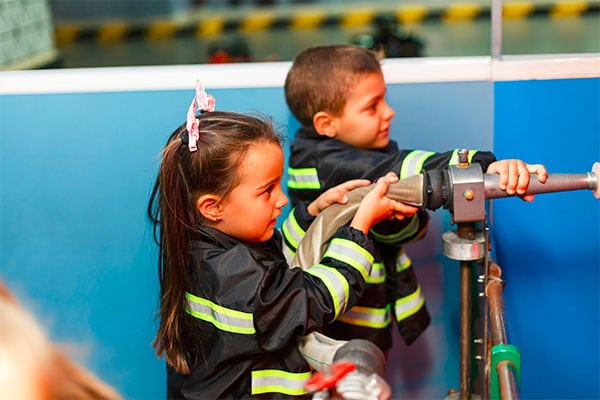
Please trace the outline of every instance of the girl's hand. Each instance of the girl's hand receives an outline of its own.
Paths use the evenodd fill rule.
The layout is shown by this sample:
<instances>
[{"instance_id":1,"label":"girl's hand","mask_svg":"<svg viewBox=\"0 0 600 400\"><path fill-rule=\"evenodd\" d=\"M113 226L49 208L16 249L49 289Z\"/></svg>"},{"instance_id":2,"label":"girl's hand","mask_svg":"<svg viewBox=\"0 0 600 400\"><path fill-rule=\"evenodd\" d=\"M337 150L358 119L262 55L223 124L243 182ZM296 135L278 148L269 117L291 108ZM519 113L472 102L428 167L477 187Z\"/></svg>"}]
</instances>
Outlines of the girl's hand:
<instances>
[{"instance_id":1,"label":"girl's hand","mask_svg":"<svg viewBox=\"0 0 600 400\"><path fill-rule=\"evenodd\" d=\"M337 203L344 204L348 202L347 193L356 188L369 185L371 182L366 179L357 179L353 180L350 180L334 187L326 191L310 204L307 209L310 215L316 216L327 207L332 204Z\"/></svg>"},{"instance_id":2,"label":"girl's hand","mask_svg":"<svg viewBox=\"0 0 600 400\"><path fill-rule=\"evenodd\" d=\"M385 219L402 219L407 216L411 216L418 211L418 208L390 199L386 195L389 185L398 181L398 177L391 173L379 179L374 187L363 199L350 225L352 227L358 229L367 234L372 226Z\"/></svg>"},{"instance_id":3,"label":"girl's hand","mask_svg":"<svg viewBox=\"0 0 600 400\"><path fill-rule=\"evenodd\" d=\"M521 160L513 159L495 161L488 168L487 173L494 173L499 174L499 188L506 191L510 195L518 194L525 201L531 202L534 198L534 194L525 195L530 181L530 174L535 173L538 177L538 181L542 183L546 182L548 175L545 167L541 164L527 164Z\"/></svg>"}]
</instances>

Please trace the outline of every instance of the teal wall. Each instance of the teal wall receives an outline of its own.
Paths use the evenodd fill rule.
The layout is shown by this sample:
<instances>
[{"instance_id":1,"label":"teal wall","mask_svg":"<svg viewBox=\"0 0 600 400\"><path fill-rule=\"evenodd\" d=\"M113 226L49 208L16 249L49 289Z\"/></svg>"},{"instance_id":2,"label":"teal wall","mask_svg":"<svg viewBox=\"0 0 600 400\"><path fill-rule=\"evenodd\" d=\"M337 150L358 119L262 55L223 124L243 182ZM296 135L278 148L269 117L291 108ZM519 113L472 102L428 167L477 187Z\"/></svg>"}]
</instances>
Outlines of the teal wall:
<instances>
[{"instance_id":1,"label":"teal wall","mask_svg":"<svg viewBox=\"0 0 600 400\"><path fill-rule=\"evenodd\" d=\"M151 346L156 326L157 286L156 247L144 212L158 163L158 154L168 135L183 120L194 90L180 90L59 94L0 95L0 276L48 328L53 339L79 346L78 359L130 399L159 398L164 394L164 364L154 356ZM556 398L598 398L598 204L588 192L539 196L532 205L513 199L497 200L494 206L494 235L500 264L506 269L508 321L514 343L522 349L524 362L523 397ZM389 84L388 98L396 113L391 135L403 146L439 150L457 147L493 149L502 157L515 157L547 164L551 172L586 172L600 156L598 149L598 78L561 81L485 82ZM458 266L441 255L441 233L449 228L447 211L437 210L426 238L410 248L433 318L432 327L410 348L396 342L387 374L398 398L443 398L449 388L458 386ZM217 99L217 109L247 112L258 111L273 116L275 124L291 137L298 125L286 109L282 88L208 89Z\"/></svg>"}]
</instances>

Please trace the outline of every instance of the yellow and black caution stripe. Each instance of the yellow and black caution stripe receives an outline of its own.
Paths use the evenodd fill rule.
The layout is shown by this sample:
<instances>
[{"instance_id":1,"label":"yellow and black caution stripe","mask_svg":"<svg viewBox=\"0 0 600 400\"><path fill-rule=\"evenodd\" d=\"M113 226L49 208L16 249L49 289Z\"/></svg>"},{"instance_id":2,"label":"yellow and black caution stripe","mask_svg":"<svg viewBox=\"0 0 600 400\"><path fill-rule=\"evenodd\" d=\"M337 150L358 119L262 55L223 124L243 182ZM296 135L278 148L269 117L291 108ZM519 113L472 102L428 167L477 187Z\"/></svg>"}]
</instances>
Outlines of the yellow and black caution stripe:
<instances>
[{"instance_id":1,"label":"yellow and black caution stripe","mask_svg":"<svg viewBox=\"0 0 600 400\"><path fill-rule=\"evenodd\" d=\"M479 18L490 18L491 8L478 3L452 3L443 8L424 5L411 5L399 6L395 9L379 10L372 8L355 8L342 12L334 13L312 9L301 10L285 15L266 9L256 9L242 16L215 13L211 15L197 18L195 21L183 23L168 19L157 19L144 24L136 24L119 21L108 22L99 26L70 25L57 23L55 30L55 39L58 46L81 40L94 40L101 43L112 43L135 38L141 38L149 40L163 40L185 35L195 35L199 37L209 37L232 31L243 33L282 29L299 30L335 26L343 29L360 27L385 22L394 21L404 25L421 23L425 21L434 21L446 23L469 21ZM539 3L517 0L503 4L503 19L527 18L537 16L556 18L579 16L600 11L600 1L590 2L574 0L562 0L549 3Z\"/></svg>"}]
</instances>

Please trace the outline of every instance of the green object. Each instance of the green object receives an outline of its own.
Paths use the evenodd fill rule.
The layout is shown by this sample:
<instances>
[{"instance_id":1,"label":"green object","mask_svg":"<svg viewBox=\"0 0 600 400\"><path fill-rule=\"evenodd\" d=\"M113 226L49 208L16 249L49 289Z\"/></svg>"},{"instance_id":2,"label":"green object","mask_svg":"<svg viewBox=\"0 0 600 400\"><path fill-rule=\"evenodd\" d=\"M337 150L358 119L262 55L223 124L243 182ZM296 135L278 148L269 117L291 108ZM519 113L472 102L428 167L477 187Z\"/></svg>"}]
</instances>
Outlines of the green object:
<instances>
[{"instance_id":1,"label":"green object","mask_svg":"<svg viewBox=\"0 0 600 400\"><path fill-rule=\"evenodd\" d=\"M501 399L498 379L497 368L498 363L505 360L509 361L509 368L512 368L517 380L517 389L520 387L521 356L518 347L508 344L499 344L492 347L491 352L491 367L490 398L493 400L499 400Z\"/></svg>"}]
</instances>

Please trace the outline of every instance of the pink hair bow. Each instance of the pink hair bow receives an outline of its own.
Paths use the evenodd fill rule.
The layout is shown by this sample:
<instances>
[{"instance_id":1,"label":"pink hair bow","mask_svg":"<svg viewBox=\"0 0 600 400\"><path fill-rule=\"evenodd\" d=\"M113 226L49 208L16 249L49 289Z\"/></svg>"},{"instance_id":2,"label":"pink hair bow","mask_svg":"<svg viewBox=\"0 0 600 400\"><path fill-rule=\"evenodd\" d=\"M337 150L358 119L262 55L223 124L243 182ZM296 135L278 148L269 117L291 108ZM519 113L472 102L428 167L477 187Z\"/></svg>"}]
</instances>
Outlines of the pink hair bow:
<instances>
[{"instance_id":1,"label":"pink hair bow","mask_svg":"<svg viewBox=\"0 0 600 400\"><path fill-rule=\"evenodd\" d=\"M186 127L188 132L188 147L190 152L194 152L197 151L197 142L199 139L199 123L197 119L197 114L204 112L212 112L215 108L215 101L214 96L207 94L199 79L196 82L196 94L188 110Z\"/></svg>"}]
</instances>

